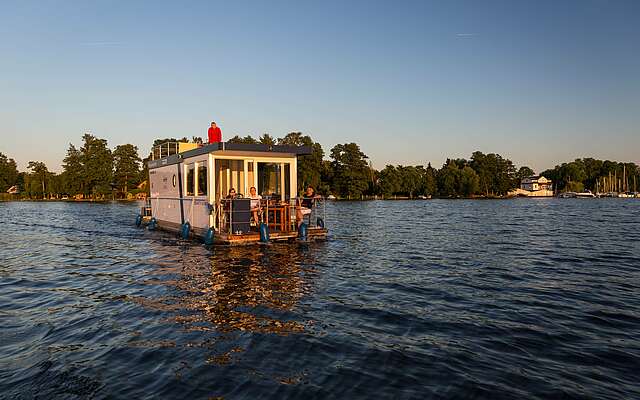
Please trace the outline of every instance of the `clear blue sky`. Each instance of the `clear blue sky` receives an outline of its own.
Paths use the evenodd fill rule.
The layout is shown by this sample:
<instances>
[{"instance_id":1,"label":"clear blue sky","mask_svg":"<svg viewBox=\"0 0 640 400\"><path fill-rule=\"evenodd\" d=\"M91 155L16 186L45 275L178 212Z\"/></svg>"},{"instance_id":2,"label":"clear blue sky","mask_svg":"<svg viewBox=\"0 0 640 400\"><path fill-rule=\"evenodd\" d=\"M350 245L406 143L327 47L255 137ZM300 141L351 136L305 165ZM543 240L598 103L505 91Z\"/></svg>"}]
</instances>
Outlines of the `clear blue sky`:
<instances>
[{"instance_id":1,"label":"clear blue sky","mask_svg":"<svg viewBox=\"0 0 640 400\"><path fill-rule=\"evenodd\" d=\"M70 141L78 145L85 130L108 140L110 146L132 142L145 154L154 138L204 135L211 120L217 120L225 136L269 133L279 137L291 131L303 131L322 144L327 154L336 143L357 142L378 169L389 163L441 165L447 157L469 157L472 151L497 152L521 165L528 165L538 171L583 156L640 162L640 1L583 1L327 1L257 2L19 1L0 3L0 151L15 159L23 170L29 160L41 160L57 171Z\"/></svg>"}]
</instances>

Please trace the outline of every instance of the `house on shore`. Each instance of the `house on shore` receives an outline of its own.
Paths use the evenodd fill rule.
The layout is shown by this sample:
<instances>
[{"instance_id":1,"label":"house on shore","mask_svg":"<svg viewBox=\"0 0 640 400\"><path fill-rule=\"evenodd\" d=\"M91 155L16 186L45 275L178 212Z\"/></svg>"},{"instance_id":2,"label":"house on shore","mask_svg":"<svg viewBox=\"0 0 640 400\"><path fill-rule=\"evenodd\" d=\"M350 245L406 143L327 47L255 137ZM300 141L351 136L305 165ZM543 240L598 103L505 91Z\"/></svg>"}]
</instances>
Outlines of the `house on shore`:
<instances>
[{"instance_id":1,"label":"house on shore","mask_svg":"<svg viewBox=\"0 0 640 400\"><path fill-rule=\"evenodd\" d=\"M542 176L530 176L521 180L520 188L514 190L508 193L513 196L530 197L553 197L554 195L552 181Z\"/></svg>"}]
</instances>

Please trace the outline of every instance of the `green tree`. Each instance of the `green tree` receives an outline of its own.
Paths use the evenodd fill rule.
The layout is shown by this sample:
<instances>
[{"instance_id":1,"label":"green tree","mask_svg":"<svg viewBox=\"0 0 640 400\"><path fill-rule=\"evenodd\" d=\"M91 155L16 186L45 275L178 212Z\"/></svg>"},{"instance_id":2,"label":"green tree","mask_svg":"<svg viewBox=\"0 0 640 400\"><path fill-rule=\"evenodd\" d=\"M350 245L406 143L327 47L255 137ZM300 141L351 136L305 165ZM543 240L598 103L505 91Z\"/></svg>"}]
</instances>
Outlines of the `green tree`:
<instances>
[{"instance_id":1,"label":"green tree","mask_svg":"<svg viewBox=\"0 0 640 400\"><path fill-rule=\"evenodd\" d=\"M84 167L82 163L82 153L72 144L70 144L66 156L63 160L63 171L62 175L63 183L63 192L74 195L83 192L84 172Z\"/></svg>"},{"instance_id":2,"label":"green tree","mask_svg":"<svg viewBox=\"0 0 640 400\"><path fill-rule=\"evenodd\" d=\"M44 197L46 194L46 183L49 172L45 164L46 163L35 161L29 161L27 168L31 170L31 177L29 191L31 193L41 194Z\"/></svg>"},{"instance_id":3,"label":"green tree","mask_svg":"<svg viewBox=\"0 0 640 400\"><path fill-rule=\"evenodd\" d=\"M276 145L277 141L277 139L268 134L265 133L265 134L259 137L259 142L262 144L269 145L271 146Z\"/></svg>"},{"instance_id":4,"label":"green tree","mask_svg":"<svg viewBox=\"0 0 640 400\"><path fill-rule=\"evenodd\" d=\"M321 175L320 183L318 189L319 193L332 193L332 190L334 178L334 172L332 162L328 160L323 160L321 164L321 168L320 177ZM339 195L339 193L334 193L335 195Z\"/></svg>"},{"instance_id":5,"label":"green tree","mask_svg":"<svg viewBox=\"0 0 640 400\"><path fill-rule=\"evenodd\" d=\"M469 166L465 166L460 172L459 179L459 186L458 193L465 197L469 197L475 194L479 191L480 185L479 177L475 171Z\"/></svg>"},{"instance_id":6,"label":"green tree","mask_svg":"<svg viewBox=\"0 0 640 400\"><path fill-rule=\"evenodd\" d=\"M390 197L400 192L400 177L398 171L394 165L388 165L379 172L379 185L381 193L384 197Z\"/></svg>"},{"instance_id":7,"label":"green tree","mask_svg":"<svg viewBox=\"0 0 640 400\"><path fill-rule=\"evenodd\" d=\"M423 183L424 190L424 194L428 196L433 196L437 194L436 170L432 167L429 162L425 171L424 178L424 185Z\"/></svg>"},{"instance_id":8,"label":"green tree","mask_svg":"<svg viewBox=\"0 0 640 400\"><path fill-rule=\"evenodd\" d=\"M359 198L369 186L370 175L367 160L368 157L362 152L356 143L349 143L345 144L338 144L331 149L331 154L333 174L333 185L332 189L343 197L354 198Z\"/></svg>"},{"instance_id":9,"label":"green tree","mask_svg":"<svg viewBox=\"0 0 640 400\"><path fill-rule=\"evenodd\" d=\"M100 139L90 134L84 134L83 139L84 143L81 149L81 159L83 167L83 172L82 176L84 195L91 195L95 196L107 194L111 191L111 185L113 177L113 156L111 150L108 148L106 139Z\"/></svg>"},{"instance_id":10,"label":"green tree","mask_svg":"<svg viewBox=\"0 0 640 400\"><path fill-rule=\"evenodd\" d=\"M248 135L244 137L243 138L237 135L228 140L227 142L229 143L250 144L256 144L259 142L258 141L249 135Z\"/></svg>"},{"instance_id":11,"label":"green tree","mask_svg":"<svg viewBox=\"0 0 640 400\"><path fill-rule=\"evenodd\" d=\"M517 182L517 184L519 184L521 180L529 177L534 176L534 172L530 167L526 166L521 166L518 170L516 174Z\"/></svg>"},{"instance_id":12,"label":"green tree","mask_svg":"<svg viewBox=\"0 0 640 400\"><path fill-rule=\"evenodd\" d=\"M411 198L413 198L416 193L421 192L423 188L424 166L407 166L405 167L399 166L400 177L401 181L401 192Z\"/></svg>"},{"instance_id":13,"label":"green tree","mask_svg":"<svg viewBox=\"0 0 640 400\"><path fill-rule=\"evenodd\" d=\"M303 146L307 146L311 147L311 154L298 156L297 165L297 174L298 192L304 191L307 186L311 185L319 191L321 186L322 165L324 154L322 147L319 143L315 143L310 136L304 135L300 132L291 132L283 138L278 139L278 145Z\"/></svg>"},{"instance_id":14,"label":"green tree","mask_svg":"<svg viewBox=\"0 0 640 400\"><path fill-rule=\"evenodd\" d=\"M438 172L437 183L438 181L438 192L440 196L447 197L454 197L459 195L458 191L459 187L460 175L460 170L456 164L454 160L447 160L443 166Z\"/></svg>"},{"instance_id":15,"label":"green tree","mask_svg":"<svg viewBox=\"0 0 640 400\"><path fill-rule=\"evenodd\" d=\"M138 148L131 144L127 144L123 145L118 145L113 152L114 168L114 182L117 188L126 196L130 188L134 186L139 182L140 168L140 164L141 160L138 154Z\"/></svg>"},{"instance_id":16,"label":"green tree","mask_svg":"<svg viewBox=\"0 0 640 400\"><path fill-rule=\"evenodd\" d=\"M470 165L476 172L479 177L479 182L480 188L486 195L493 194L503 195L513 188L517 180L515 167L512 161L504 158L497 154L490 153L485 155L481 152L477 151L472 154Z\"/></svg>"},{"instance_id":17,"label":"green tree","mask_svg":"<svg viewBox=\"0 0 640 400\"><path fill-rule=\"evenodd\" d=\"M9 158L4 154L0 152L0 192L5 192L12 186L17 184L19 174L17 169L17 165L14 159Z\"/></svg>"}]
</instances>

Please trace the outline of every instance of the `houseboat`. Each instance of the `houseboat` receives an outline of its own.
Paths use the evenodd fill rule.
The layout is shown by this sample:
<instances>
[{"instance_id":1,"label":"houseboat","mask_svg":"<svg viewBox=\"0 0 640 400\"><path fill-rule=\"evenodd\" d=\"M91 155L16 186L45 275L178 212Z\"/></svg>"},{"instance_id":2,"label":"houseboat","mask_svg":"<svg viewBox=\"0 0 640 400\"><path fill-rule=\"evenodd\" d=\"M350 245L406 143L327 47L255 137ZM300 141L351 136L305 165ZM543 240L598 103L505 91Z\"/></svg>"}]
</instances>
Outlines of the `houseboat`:
<instances>
[{"instance_id":1,"label":"houseboat","mask_svg":"<svg viewBox=\"0 0 640 400\"><path fill-rule=\"evenodd\" d=\"M148 165L149 170L150 198L139 219L148 214L148 229L160 229L180 233L184 238L193 237L203 239L207 244L238 245L270 241L283 241L325 239L328 235L324 223L324 203L320 197L305 200L297 197L297 156L311 154L311 146L297 146L229 143L222 142L209 144L167 142L155 147ZM250 195L254 187L255 195Z\"/></svg>"}]
</instances>

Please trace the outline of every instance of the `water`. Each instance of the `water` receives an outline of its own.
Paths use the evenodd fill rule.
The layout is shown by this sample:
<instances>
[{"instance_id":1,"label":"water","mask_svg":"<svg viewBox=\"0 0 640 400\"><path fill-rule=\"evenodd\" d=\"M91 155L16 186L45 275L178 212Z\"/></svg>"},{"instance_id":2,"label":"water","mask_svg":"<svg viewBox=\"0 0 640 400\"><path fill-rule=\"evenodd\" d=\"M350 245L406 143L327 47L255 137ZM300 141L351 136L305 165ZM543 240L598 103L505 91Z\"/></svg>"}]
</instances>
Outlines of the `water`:
<instances>
[{"instance_id":1,"label":"water","mask_svg":"<svg viewBox=\"0 0 640 400\"><path fill-rule=\"evenodd\" d=\"M530 199L503 201L417 201L332 203L327 208L330 239L323 243L208 249L196 243L179 241L174 235L134 228L137 204L2 203L0 212L0 399L160 398L224 399L295 398L437 398L511 399L516 398L640 398L640 201L617 199L585 200Z\"/></svg>"}]
</instances>

